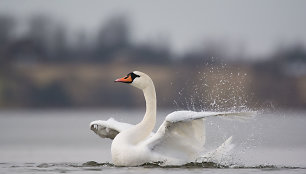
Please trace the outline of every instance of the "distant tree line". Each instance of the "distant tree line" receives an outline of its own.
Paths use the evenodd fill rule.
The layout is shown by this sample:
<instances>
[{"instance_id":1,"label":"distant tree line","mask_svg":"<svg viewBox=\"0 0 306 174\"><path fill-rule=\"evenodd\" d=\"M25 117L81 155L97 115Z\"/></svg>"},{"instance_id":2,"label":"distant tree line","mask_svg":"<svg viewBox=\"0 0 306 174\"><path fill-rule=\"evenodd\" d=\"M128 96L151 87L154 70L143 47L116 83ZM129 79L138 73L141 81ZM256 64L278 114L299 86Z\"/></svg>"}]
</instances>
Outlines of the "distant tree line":
<instances>
[{"instance_id":1,"label":"distant tree line","mask_svg":"<svg viewBox=\"0 0 306 174\"><path fill-rule=\"evenodd\" d=\"M89 37L89 34L84 31L80 31L77 33L71 34L63 23L56 22L49 17L41 15L37 15L32 17L27 24L28 25L21 35L16 33L18 28L16 19L10 16L0 16L0 55L1 63L17 62L40 63L42 62L47 63L84 62L106 63L127 57L131 61L154 63L168 63L171 59L171 55L169 49L166 47L162 47L164 44L159 45L150 43L138 45L132 44L130 33L130 26L125 16L115 16L103 25L93 37ZM74 36L70 37L69 38L69 34Z\"/></svg>"},{"instance_id":2,"label":"distant tree line","mask_svg":"<svg viewBox=\"0 0 306 174\"><path fill-rule=\"evenodd\" d=\"M101 26L97 33L91 35L82 30L76 33L71 33L64 24L44 15L37 15L30 18L25 28L20 29L18 20L11 16L0 15L0 106L5 106L62 107L60 106L70 107L76 105L67 92L64 80L56 80L46 86L41 87L13 67L19 64L57 64L61 65L68 64L86 63L93 64L106 64L116 62L120 62L152 65L165 65L189 67L191 71L197 71L197 66L207 64L214 66L219 66L221 62L244 68L251 69L256 82L252 87L252 91L263 101L272 101L283 107L289 107L306 108L306 50L304 45L298 43L280 48L270 55L257 61L249 61L248 58L241 55L235 59L229 59L226 50L222 44L212 43L205 47L191 50L180 56L172 53L167 41L163 39L136 45L131 38L131 28L128 19L124 16L114 16ZM96 105L105 104L115 105L116 101L105 103L99 99L111 94L98 91L93 93L93 97L100 96L95 102L89 100L83 106L90 105L91 102ZM98 86L106 91L110 91L112 87ZM122 100L124 105L131 104L126 100ZM26 100L30 104L24 104Z\"/></svg>"},{"instance_id":3,"label":"distant tree line","mask_svg":"<svg viewBox=\"0 0 306 174\"><path fill-rule=\"evenodd\" d=\"M89 34L82 30L72 34L63 23L55 20L48 16L42 15L37 15L32 17L28 20L27 25L23 27L23 31L20 32L20 21L11 16L0 15L0 60L2 65L11 62L42 63L88 62L101 63L116 61L123 61L128 59L128 61L136 61L142 63L155 63L159 64L184 62L183 63L197 64L200 60L212 63L217 63L220 58L223 61L234 61L229 59L231 55L226 52L226 47L220 43L216 43L212 42L205 46L191 50L180 56L171 53L168 43L165 39L161 39L156 42L150 41L140 44L134 44L131 37L131 28L127 17L122 15L114 16L101 26L97 33L93 34ZM295 61L301 61L305 62L305 48L301 43L277 50L274 55L261 59L281 63L285 63ZM235 60L240 62L244 60L248 62L248 58L240 57L244 55L238 55ZM216 61L211 61L213 56Z\"/></svg>"}]
</instances>

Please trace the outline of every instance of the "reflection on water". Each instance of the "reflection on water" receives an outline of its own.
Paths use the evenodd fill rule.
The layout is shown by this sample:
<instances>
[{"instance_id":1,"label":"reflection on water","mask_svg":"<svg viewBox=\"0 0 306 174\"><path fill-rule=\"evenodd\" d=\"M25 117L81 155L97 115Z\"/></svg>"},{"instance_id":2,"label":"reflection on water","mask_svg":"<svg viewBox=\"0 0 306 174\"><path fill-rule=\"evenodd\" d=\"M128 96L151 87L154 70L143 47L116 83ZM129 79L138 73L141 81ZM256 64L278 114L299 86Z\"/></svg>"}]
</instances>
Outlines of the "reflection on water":
<instances>
[{"instance_id":1,"label":"reflection on water","mask_svg":"<svg viewBox=\"0 0 306 174\"><path fill-rule=\"evenodd\" d=\"M90 171L113 170L115 168L111 163L110 148L111 144L110 140L100 138L90 131L89 124L92 120L115 118L116 120L135 124L142 119L143 111L127 111L111 110L107 111L0 111L0 173L8 173L22 171L50 172L85 171ZM191 163L185 166L180 166L180 168L190 169L191 168L230 168L235 171L239 168L247 168L248 170L277 169L282 171L290 169L295 170L305 170L306 164L306 140L305 136L306 128L306 120L305 113L298 114L287 114L259 115L255 119L244 122L227 120L216 118L206 119L207 139L205 150L208 151L215 148L223 142L229 136L233 135L233 142L236 146L230 159L226 159L228 165L223 165L212 163ZM168 112L160 112L158 115L156 130ZM147 164L141 168L160 168L160 166L155 164Z\"/></svg>"}]
</instances>

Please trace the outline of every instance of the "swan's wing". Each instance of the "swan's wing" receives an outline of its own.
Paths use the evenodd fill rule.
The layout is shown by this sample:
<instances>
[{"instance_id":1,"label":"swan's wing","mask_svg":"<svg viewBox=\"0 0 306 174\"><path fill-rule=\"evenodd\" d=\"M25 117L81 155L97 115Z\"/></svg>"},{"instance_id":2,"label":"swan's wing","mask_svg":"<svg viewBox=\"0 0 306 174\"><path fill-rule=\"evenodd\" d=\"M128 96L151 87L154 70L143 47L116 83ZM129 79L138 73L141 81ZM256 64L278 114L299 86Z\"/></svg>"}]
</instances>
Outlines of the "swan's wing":
<instances>
[{"instance_id":1,"label":"swan's wing","mask_svg":"<svg viewBox=\"0 0 306 174\"><path fill-rule=\"evenodd\" d=\"M221 164L228 161L229 160L225 160L229 157L230 153L235 146L236 145L232 144L232 136L231 136L221 145L216 149L207 153L206 153L202 156L197 159L198 162L213 162L219 164Z\"/></svg>"},{"instance_id":2,"label":"swan's wing","mask_svg":"<svg viewBox=\"0 0 306 174\"><path fill-rule=\"evenodd\" d=\"M168 115L163 123L158 130L155 135L148 139L146 142L147 147L152 151L165 156L174 158L179 159L194 159L197 157L198 153L202 151L205 143L205 131L204 118L216 116L222 116L226 117L231 116L237 116L242 117L247 116L251 116L251 112L240 113L222 112L204 112L182 111L177 111Z\"/></svg>"},{"instance_id":3,"label":"swan's wing","mask_svg":"<svg viewBox=\"0 0 306 174\"><path fill-rule=\"evenodd\" d=\"M116 135L123 131L132 127L133 125L126 123L119 122L112 118L111 118L106 121L98 120L97 120L90 123L90 129L93 131L102 138L108 138L113 139L117 136Z\"/></svg>"}]
</instances>

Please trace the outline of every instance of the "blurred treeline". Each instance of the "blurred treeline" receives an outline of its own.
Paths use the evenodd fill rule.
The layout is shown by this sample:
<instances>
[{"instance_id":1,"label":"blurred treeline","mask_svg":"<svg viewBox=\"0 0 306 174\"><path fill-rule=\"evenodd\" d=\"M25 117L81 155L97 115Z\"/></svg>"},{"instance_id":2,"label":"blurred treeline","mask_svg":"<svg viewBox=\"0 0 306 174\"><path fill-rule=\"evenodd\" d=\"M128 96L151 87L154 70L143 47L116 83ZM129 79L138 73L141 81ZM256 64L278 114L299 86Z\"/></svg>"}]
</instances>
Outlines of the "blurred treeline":
<instances>
[{"instance_id":1,"label":"blurred treeline","mask_svg":"<svg viewBox=\"0 0 306 174\"><path fill-rule=\"evenodd\" d=\"M172 52L168 40L161 37L145 43L134 43L129 20L123 16L114 16L101 26L97 33L87 33L86 31L72 32L64 24L46 16L40 15L34 16L27 22L26 27L20 28L20 21L11 16L1 16L0 17L0 108L47 108L70 107L125 107L144 106L142 94L136 89L113 83L113 80L126 74L133 70L139 70L148 73L155 82L159 106L195 109L222 109L240 107L270 107L306 109L306 50L304 46L298 43L277 49L274 54L258 59L250 59L243 54L231 55L224 45L213 42L207 45L193 49L183 54L179 55Z\"/></svg>"}]
</instances>

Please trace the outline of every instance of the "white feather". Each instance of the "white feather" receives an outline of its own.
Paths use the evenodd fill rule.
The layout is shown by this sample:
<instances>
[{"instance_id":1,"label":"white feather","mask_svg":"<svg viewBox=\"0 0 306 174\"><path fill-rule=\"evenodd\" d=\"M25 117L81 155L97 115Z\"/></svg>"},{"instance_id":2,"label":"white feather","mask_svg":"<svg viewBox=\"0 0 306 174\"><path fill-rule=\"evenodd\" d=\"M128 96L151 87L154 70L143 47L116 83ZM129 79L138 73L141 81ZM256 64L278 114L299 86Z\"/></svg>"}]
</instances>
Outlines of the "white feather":
<instances>
[{"instance_id":1,"label":"white feather","mask_svg":"<svg viewBox=\"0 0 306 174\"><path fill-rule=\"evenodd\" d=\"M124 166L136 166L144 163L161 161L167 164L181 164L193 161L195 161L203 150L205 142L205 128L204 119L217 116L224 118L240 118L238 119L250 118L257 113L251 112L205 112L183 111L176 111L168 115L155 134L152 131L155 125L156 119L156 96L154 84L149 76L139 71L133 71L137 77L129 84L142 90L146 101L146 112L142 121L136 125L118 122L112 118L106 121L97 120L90 123L90 128L101 137L113 139L111 150L112 154L112 160L115 165ZM224 152L230 151L233 146L230 146L231 142L231 137L214 152L217 154L221 154Z\"/></svg>"}]
</instances>

